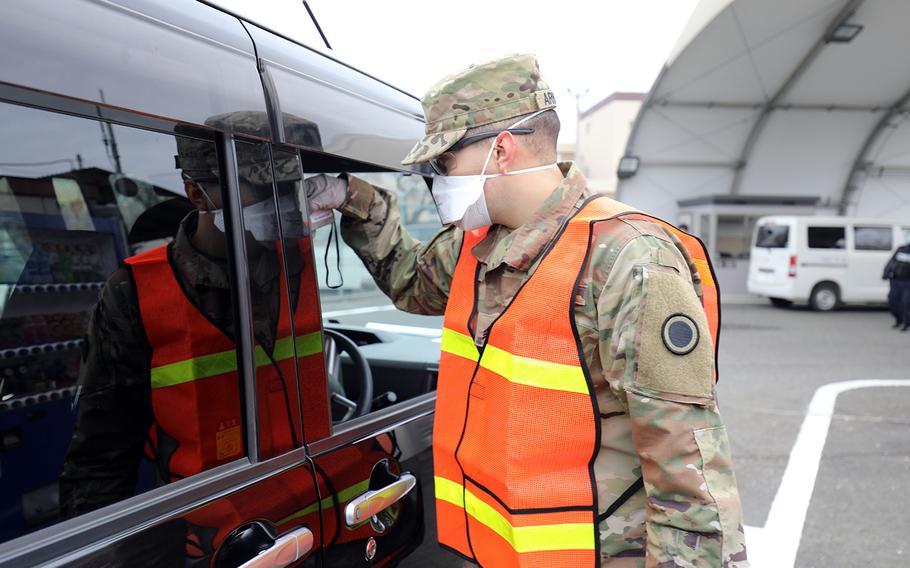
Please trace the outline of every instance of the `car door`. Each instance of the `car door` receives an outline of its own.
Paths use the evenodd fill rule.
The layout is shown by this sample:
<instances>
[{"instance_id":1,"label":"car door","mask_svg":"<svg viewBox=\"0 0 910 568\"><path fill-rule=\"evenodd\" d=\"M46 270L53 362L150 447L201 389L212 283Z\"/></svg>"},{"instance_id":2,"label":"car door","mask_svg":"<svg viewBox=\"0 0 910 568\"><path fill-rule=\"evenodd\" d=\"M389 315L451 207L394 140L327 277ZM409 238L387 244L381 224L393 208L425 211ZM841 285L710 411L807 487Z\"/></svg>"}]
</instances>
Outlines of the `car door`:
<instances>
[{"instance_id":1,"label":"car door","mask_svg":"<svg viewBox=\"0 0 910 568\"><path fill-rule=\"evenodd\" d=\"M354 253L340 238L332 219L320 227L310 224L319 284L321 315L325 322L327 374L301 375L302 398L323 400L326 428L306 426L307 447L314 465L318 488L322 497L322 523L326 566L393 566L424 544L425 527L434 507L424 499L432 494L431 427L439 353L440 318L405 314L394 309ZM427 233L426 225L438 225L423 178L396 172L373 174L401 193L414 231ZM314 157L303 151L302 155L307 176L339 172L324 154ZM425 547L431 547L436 538L428 536ZM353 164L339 160L336 166Z\"/></svg>"},{"instance_id":2,"label":"car door","mask_svg":"<svg viewBox=\"0 0 910 568\"><path fill-rule=\"evenodd\" d=\"M316 551L321 541L318 492L314 472L305 450L300 405L283 405L285 394L261 356L262 345L254 329L261 306L249 300L255 283L245 210L241 210L237 164L255 143L235 143L230 135L163 122L156 132L142 116L143 129L128 127L128 112L118 125L78 116L98 113L96 106L67 102L67 114L4 102L0 104L3 129L0 145L0 283L4 298L0 310L0 566L64 565L129 566L236 566L258 554L278 557L277 566L299 560L308 565L322 564ZM193 242L200 223L212 216L189 201L187 171L175 166L174 156L189 145L213 157L213 173L203 183L217 200L227 204L225 233L211 233L229 254L206 262L210 269L186 272L200 258ZM213 311L233 321L223 336L220 318L210 330L214 341L196 341L194 327L183 338L153 349L151 335L186 317L202 327ZM164 365L155 366L156 352L189 346L189 352ZM274 424L284 425L291 442L275 444ZM281 286L258 295L280 307ZM284 375L288 392L298 392L296 372ZM190 286L217 288L213 296L187 292ZM151 259L152 273L136 268L136 258ZM217 381L215 396L203 396L212 380ZM58 161L41 159L49 155L71 157ZM273 267L281 264L273 246ZM180 402L171 410L160 402ZM215 309L204 305L217 296ZM165 280L144 280L151 273ZM115 142L117 159L109 151Z\"/></svg>"},{"instance_id":3,"label":"car door","mask_svg":"<svg viewBox=\"0 0 910 568\"><path fill-rule=\"evenodd\" d=\"M821 282L833 282L840 288L841 299L848 300L847 292L844 288L847 268L847 237L846 226L842 223L815 222L810 219L804 225L802 238L806 244L802 247L798 256L797 278L799 295L807 299L816 285Z\"/></svg>"},{"instance_id":4,"label":"car door","mask_svg":"<svg viewBox=\"0 0 910 568\"><path fill-rule=\"evenodd\" d=\"M883 270L896 247L894 241L894 225L879 225L864 223L856 223L851 226L852 240L852 249L848 255L847 287L853 300L860 302L886 302L888 290L887 282L882 279Z\"/></svg>"}]
</instances>

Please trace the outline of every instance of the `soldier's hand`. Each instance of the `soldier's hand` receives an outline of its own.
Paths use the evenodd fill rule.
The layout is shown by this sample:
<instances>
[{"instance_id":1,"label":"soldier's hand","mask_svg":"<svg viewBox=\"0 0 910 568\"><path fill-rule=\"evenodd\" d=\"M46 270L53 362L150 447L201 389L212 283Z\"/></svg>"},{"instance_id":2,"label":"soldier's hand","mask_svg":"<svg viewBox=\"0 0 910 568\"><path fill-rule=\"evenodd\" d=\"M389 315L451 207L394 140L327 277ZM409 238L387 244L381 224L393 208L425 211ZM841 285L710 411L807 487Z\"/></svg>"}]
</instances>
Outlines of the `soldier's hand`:
<instances>
[{"instance_id":1,"label":"soldier's hand","mask_svg":"<svg viewBox=\"0 0 910 568\"><path fill-rule=\"evenodd\" d=\"M320 174L315 176L310 177L305 180L306 193L311 211L328 211L339 208L346 202L348 195L348 183L346 179L325 175L327 174Z\"/></svg>"}]
</instances>

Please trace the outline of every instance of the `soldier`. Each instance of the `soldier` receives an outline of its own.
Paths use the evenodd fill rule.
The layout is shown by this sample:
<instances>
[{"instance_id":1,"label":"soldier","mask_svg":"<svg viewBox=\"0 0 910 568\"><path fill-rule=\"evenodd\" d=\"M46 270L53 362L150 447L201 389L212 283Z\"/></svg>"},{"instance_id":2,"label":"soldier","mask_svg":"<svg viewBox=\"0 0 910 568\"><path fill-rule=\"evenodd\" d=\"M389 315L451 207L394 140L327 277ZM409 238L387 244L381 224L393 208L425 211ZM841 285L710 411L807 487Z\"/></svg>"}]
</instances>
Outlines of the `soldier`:
<instances>
[{"instance_id":1,"label":"soldier","mask_svg":"<svg viewBox=\"0 0 910 568\"><path fill-rule=\"evenodd\" d=\"M62 516L75 516L134 495L143 455L154 465L152 486L168 483L243 457L244 452L239 384L234 353L236 332L227 257L228 250L215 144L183 136L177 138L178 163L192 210L180 223L172 243L132 256L106 282L90 323L80 372L77 422L59 482ZM274 173L265 147L248 144L237 150L239 181L249 261L253 327L258 352L270 362L257 367L261 451L267 458L300 446L300 415L291 412L303 403L306 419L328 433L329 419L317 412L322 406L317 392L315 406L298 400L298 389L285 381L295 376L295 365L325 388L318 307L297 300L314 297L316 283L309 250L299 250L294 232L303 229L297 197L302 175L295 155L275 152ZM222 514L225 524L187 534L182 521L162 525L139 561L145 565L184 565L184 556L205 561L232 526L227 524L231 511ZM205 124L217 129L240 125L269 137L269 124L264 112L236 112L209 118ZM284 286L283 268L276 252L279 234L273 189L273 176L281 207L289 285ZM285 124L296 130L314 130L312 122L285 116ZM289 342L292 317L297 341L296 359ZM289 491L287 502L306 497L303 491ZM300 338L315 338L316 344L306 352ZM284 309L289 294L292 316ZM120 557L117 564L130 564Z\"/></svg>"},{"instance_id":2,"label":"soldier","mask_svg":"<svg viewBox=\"0 0 910 568\"><path fill-rule=\"evenodd\" d=\"M513 55L440 79L422 99L427 131L402 163L430 163L436 171L431 191L445 227L426 243L417 242L402 226L394 195L350 175L331 180L310 195L310 209L341 209L343 236L398 308L418 314L445 314L434 432L434 460L438 539L444 547L481 566L747 567L741 509L726 432L715 395L716 290L704 251L692 237L592 191L575 164L555 162L559 126L554 99L532 55Z\"/></svg>"},{"instance_id":3,"label":"soldier","mask_svg":"<svg viewBox=\"0 0 910 568\"><path fill-rule=\"evenodd\" d=\"M910 242L898 248L885 267L883 278L889 280L890 286L888 301L890 310L896 321L893 327L906 331L910 330Z\"/></svg>"}]
</instances>

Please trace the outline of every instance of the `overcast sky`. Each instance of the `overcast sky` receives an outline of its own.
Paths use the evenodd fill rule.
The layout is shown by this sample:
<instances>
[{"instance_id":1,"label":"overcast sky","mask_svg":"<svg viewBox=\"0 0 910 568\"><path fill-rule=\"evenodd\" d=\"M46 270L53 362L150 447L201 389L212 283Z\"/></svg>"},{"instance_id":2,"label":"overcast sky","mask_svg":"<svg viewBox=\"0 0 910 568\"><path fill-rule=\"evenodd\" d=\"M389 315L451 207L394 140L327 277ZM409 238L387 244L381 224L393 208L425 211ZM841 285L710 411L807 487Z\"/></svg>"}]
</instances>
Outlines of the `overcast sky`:
<instances>
[{"instance_id":1,"label":"overcast sky","mask_svg":"<svg viewBox=\"0 0 910 568\"><path fill-rule=\"evenodd\" d=\"M440 77L471 65L517 51L537 54L543 76L556 94L563 125L562 141L574 141L575 101L567 91L588 92L580 101L583 110L616 91L647 91L655 79L698 0L562 0L558 1L462 0L458 2L403 0L308 0L337 56L372 74L419 97ZM286 34L293 35L304 14L299 0L214 0L218 4Z\"/></svg>"}]
</instances>

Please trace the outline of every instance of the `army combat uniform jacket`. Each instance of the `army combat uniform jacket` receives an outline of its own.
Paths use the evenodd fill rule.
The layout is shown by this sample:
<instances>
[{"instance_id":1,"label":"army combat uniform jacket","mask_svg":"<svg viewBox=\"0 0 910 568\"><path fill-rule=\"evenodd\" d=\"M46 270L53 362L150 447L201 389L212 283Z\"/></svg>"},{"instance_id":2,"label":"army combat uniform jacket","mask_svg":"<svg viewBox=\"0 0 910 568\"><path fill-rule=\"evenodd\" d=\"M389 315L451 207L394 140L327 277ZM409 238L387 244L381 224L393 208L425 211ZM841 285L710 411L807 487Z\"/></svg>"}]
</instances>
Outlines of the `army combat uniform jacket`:
<instances>
[{"instance_id":1,"label":"army combat uniform jacket","mask_svg":"<svg viewBox=\"0 0 910 568\"><path fill-rule=\"evenodd\" d=\"M718 410L714 389L714 352L707 334L687 354L674 354L662 340L661 324L670 316L682 312L707 329L701 304L701 281L684 245L657 224L649 221L612 219L595 224L589 263L575 293L575 322L595 388L601 423L601 447L594 466L601 512L618 499L642 476L644 483L613 515L599 523L601 564L607 567L747 567L741 510L726 431ZM440 315L444 312L464 232L447 226L427 243L416 242L402 226L394 196L351 175L349 200L343 207L342 235L397 307L412 313ZM565 178L527 224L513 230L497 225L470 252L479 261L475 342L481 346L484 333L532 273L562 225L592 195L582 174L571 163L559 165Z\"/></svg>"}]
</instances>

